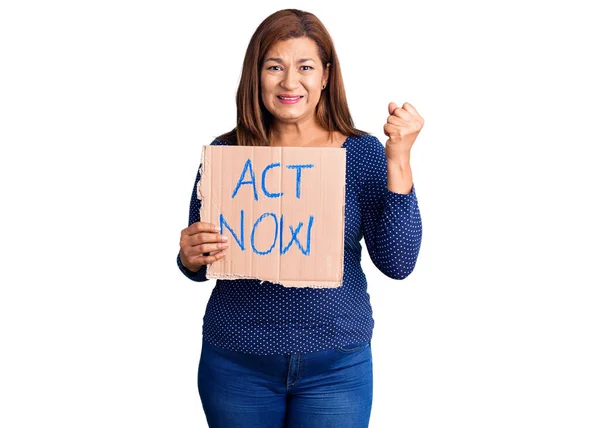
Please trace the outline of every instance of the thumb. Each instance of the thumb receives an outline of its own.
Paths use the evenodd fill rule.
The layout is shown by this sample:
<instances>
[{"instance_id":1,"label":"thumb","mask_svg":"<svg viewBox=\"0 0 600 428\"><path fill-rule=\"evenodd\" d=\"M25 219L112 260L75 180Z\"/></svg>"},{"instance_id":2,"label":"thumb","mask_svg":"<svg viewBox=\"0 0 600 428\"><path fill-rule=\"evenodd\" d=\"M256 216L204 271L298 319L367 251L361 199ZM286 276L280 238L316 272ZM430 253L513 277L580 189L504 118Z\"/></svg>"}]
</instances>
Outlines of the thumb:
<instances>
[{"instance_id":1,"label":"thumb","mask_svg":"<svg viewBox=\"0 0 600 428\"><path fill-rule=\"evenodd\" d=\"M394 112L396 108L398 108L397 104L393 102L390 102L388 106L389 114L389 115L393 115L393 111Z\"/></svg>"}]
</instances>

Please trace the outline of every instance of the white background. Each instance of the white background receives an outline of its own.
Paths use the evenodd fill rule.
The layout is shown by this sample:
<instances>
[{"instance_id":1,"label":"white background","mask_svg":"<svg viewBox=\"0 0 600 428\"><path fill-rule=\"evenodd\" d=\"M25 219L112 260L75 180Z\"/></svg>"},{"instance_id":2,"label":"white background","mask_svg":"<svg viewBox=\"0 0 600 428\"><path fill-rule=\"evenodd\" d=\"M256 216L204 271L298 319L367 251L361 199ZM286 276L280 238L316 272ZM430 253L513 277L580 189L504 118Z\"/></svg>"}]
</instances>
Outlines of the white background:
<instances>
[{"instance_id":1,"label":"white background","mask_svg":"<svg viewBox=\"0 0 600 428\"><path fill-rule=\"evenodd\" d=\"M362 248L375 320L373 349L375 385L371 427L383 427L600 427L600 314L598 177L599 109L598 21L589 1L438 1L349 2L298 1L231 2L106 0L102 1L5 1L0 8L0 168L2 192L0 330L1 427L206 427L196 385L202 318L214 281L194 284L176 268L180 230L187 226L189 203L202 146L235 125L235 96L246 46L259 23L276 10L291 7L311 11L321 19L334 39L355 125L376 135L384 145L388 102L411 102L427 122L412 150L413 177L423 220L423 242L415 271L403 282L387 278L376 269Z\"/></svg>"}]
</instances>

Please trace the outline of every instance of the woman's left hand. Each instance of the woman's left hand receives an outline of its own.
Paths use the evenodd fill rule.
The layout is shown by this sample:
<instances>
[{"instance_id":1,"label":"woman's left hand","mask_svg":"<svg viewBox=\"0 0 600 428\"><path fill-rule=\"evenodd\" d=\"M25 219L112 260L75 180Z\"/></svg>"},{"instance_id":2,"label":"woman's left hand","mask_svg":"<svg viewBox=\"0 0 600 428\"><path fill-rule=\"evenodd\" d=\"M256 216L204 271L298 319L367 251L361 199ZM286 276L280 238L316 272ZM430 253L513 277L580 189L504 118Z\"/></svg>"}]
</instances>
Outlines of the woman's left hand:
<instances>
[{"instance_id":1,"label":"woman's left hand","mask_svg":"<svg viewBox=\"0 0 600 428\"><path fill-rule=\"evenodd\" d=\"M391 102L388 106L389 114L387 122L384 126L384 134L389 137L386 143L385 151L388 161L395 163L409 162L410 156L410 151L418 135L424 124L424 120L413 106L406 101L400 109L395 102Z\"/></svg>"}]
</instances>

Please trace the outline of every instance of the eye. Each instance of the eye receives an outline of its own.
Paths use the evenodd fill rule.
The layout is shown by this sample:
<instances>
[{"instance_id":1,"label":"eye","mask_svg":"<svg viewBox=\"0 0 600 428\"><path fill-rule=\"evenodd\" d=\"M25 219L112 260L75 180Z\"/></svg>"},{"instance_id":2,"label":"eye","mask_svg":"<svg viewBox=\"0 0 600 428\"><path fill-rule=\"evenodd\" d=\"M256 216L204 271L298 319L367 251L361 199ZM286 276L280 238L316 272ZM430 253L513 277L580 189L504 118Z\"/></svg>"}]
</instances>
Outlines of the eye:
<instances>
[{"instance_id":1,"label":"eye","mask_svg":"<svg viewBox=\"0 0 600 428\"><path fill-rule=\"evenodd\" d=\"M277 65L273 65L273 66L268 67L267 70L270 70L274 68L275 67L281 67ZM305 66L301 66L301 68L303 67L307 67L309 69L314 70L314 68L312 66L304 65ZM305 70L303 71L307 71L309 70Z\"/></svg>"}]
</instances>

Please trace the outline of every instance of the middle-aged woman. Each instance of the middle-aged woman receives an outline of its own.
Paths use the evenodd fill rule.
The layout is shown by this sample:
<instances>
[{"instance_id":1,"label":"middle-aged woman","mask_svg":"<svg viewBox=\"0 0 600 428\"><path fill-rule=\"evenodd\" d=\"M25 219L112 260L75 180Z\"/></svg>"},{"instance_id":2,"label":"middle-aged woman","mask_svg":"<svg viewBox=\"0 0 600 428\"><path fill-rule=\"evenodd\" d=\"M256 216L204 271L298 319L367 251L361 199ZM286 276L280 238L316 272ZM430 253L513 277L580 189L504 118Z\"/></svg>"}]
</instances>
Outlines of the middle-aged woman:
<instances>
[{"instance_id":1,"label":"middle-aged woman","mask_svg":"<svg viewBox=\"0 0 600 428\"><path fill-rule=\"evenodd\" d=\"M217 280L209 300L203 320L203 337L198 376L199 393L209 427L367 427L371 412L373 384L371 342L374 324L365 275L362 270L360 240L364 236L369 255L378 269L391 278L404 280L414 268L421 244L421 220L409 162L411 148L425 121L412 105L390 103L384 133L389 137L384 147L377 138L354 127L347 103L339 62L330 35L315 15L300 10L286 9L270 15L257 28L247 48L237 95L237 127L213 140L212 145L332 147L346 149L345 242L343 280L339 288L286 287L271 282L252 279ZM215 225L200 221L196 185L201 176L199 169L192 192L188 227L182 230L177 262L181 272L193 281L206 281L206 266L227 256L227 239Z\"/></svg>"}]
</instances>

